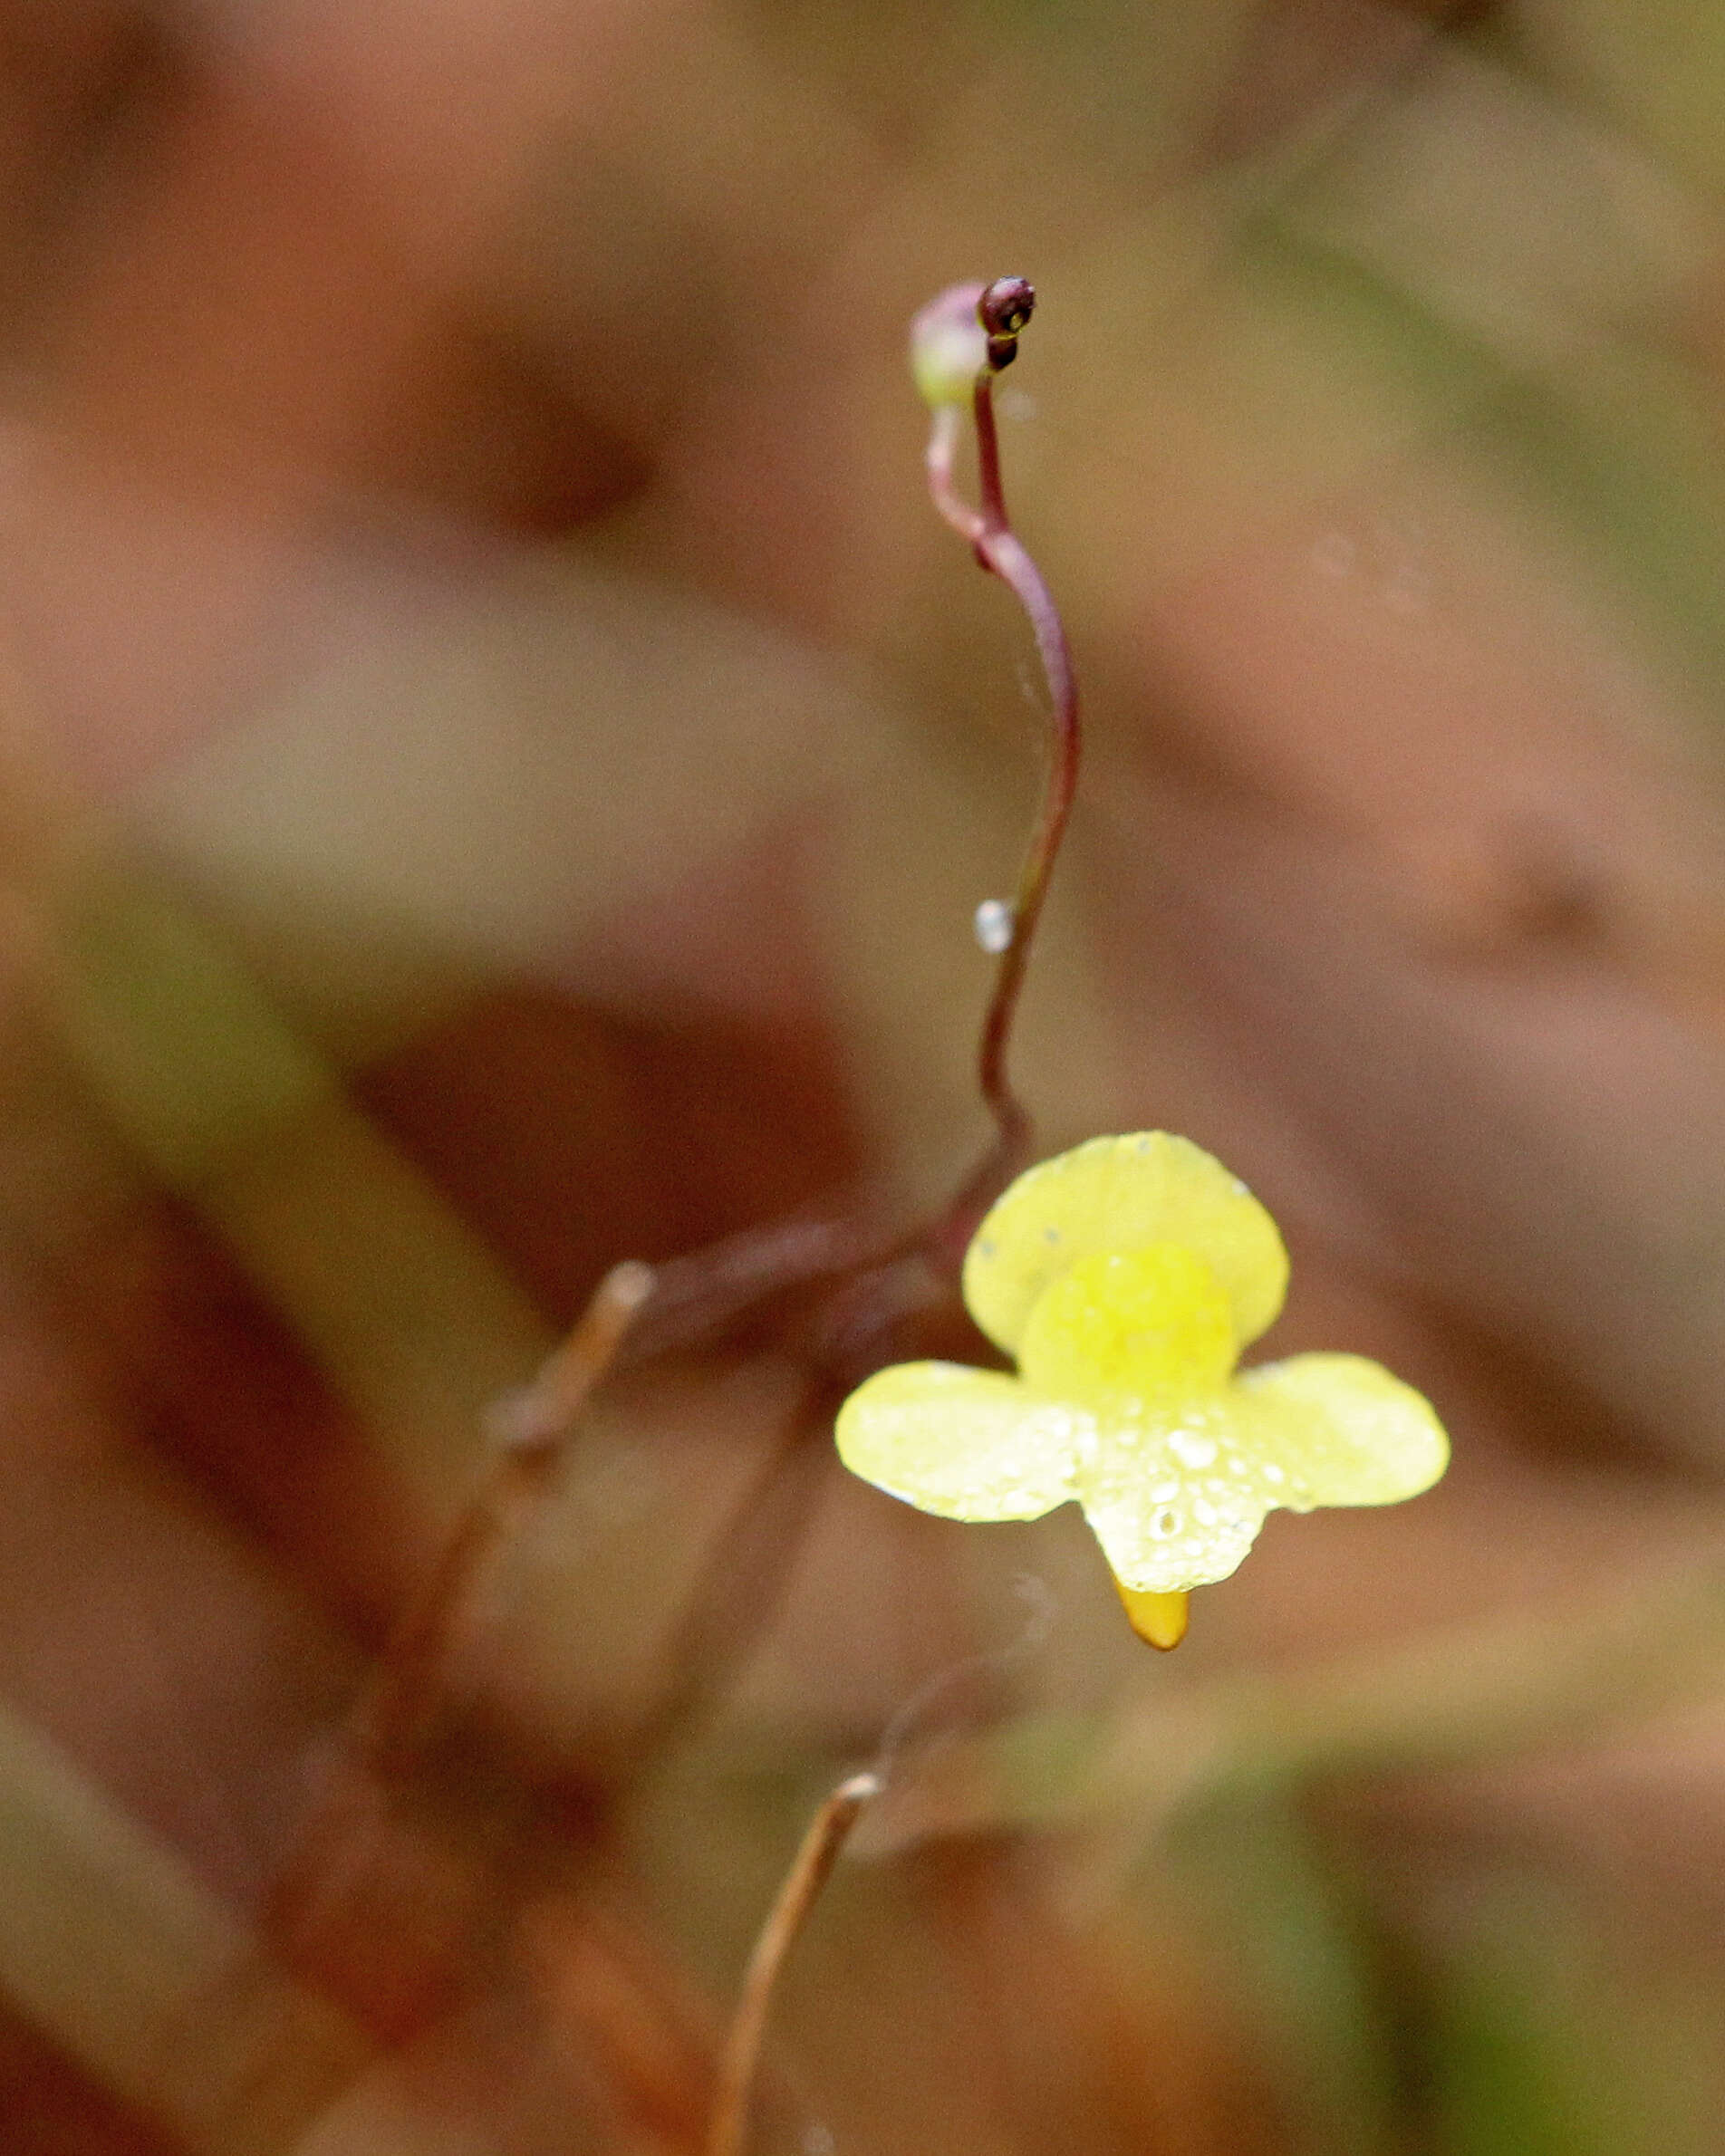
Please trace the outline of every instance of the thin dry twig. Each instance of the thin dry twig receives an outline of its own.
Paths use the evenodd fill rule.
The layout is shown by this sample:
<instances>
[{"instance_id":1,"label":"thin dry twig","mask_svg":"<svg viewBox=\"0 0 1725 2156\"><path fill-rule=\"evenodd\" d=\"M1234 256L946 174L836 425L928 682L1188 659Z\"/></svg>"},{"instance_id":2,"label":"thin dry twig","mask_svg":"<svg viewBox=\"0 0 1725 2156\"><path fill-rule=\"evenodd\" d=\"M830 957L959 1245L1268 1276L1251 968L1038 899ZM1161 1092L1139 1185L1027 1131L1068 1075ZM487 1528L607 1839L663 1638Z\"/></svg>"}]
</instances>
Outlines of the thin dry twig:
<instances>
[{"instance_id":1,"label":"thin dry twig","mask_svg":"<svg viewBox=\"0 0 1725 2156\"><path fill-rule=\"evenodd\" d=\"M826 1386L806 1388L774 1445L709 1542L695 1580L660 1654L665 1680L631 1740L635 1757L650 1758L699 1714L760 1638L780 1603L805 1524L821 1491L831 1452L829 1440L835 1402Z\"/></svg>"},{"instance_id":2,"label":"thin dry twig","mask_svg":"<svg viewBox=\"0 0 1725 2156\"><path fill-rule=\"evenodd\" d=\"M882 1784L873 1773L862 1773L844 1780L829 1795L811 1822L758 1936L720 2059L718 2087L704 2156L741 2156L768 2011L779 1975L864 1805L880 1792Z\"/></svg>"},{"instance_id":3,"label":"thin dry twig","mask_svg":"<svg viewBox=\"0 0 1725 2156\"><path fill-rule=\"evenodd\" d=\"M602 1280L570 1333L544 1362L531 1385L494 1403L487 1417L487 1434L509 1454L560 1445L567 1438L589 1397L612 1364L658 1284L654 1269L639 1261L627 1260L612 1266Z\"/></svg>"},{"instance_id":4,"label":"thin dry twig","mask_svg":"<svg viewBox=\"0 0 1725 2156\"><path fill-rule=\"evenodd\" d=\"M628 1331L652 1292L652 1269L636 1261L624 1261L607 1272L567 1340L548 1359L532 1385L494 1406L487 1422L498 1448L486 1478L458 1520L421 1593L410 1605L386 1647L374 1681L355 1716L353 1733L359 1753L384 1777L400 1771L417 1751L435 1718L454 1644L482 1575L554 1481L581 1410L612 1364Z\"/></svg>"}]
</instances>

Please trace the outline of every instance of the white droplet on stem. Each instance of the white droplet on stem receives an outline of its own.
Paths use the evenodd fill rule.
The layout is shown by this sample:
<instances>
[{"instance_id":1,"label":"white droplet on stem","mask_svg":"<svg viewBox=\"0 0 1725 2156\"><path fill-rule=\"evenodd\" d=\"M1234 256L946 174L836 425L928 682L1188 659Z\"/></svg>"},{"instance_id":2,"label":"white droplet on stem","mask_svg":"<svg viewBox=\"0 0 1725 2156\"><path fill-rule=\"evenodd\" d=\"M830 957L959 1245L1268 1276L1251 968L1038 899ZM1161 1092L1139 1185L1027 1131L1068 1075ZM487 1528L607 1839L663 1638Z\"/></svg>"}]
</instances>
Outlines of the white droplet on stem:
<instances>
[{"instance_id":1,"label":"white droplet on stem","mask_svg":"<svg viewBox=\"0 0 1725 2156\"><path fill-rule=\"evenodd\" d=\"M1005 951L1010 943L1014 926L1014 914L1012 907L1000 900L990 899L983 901L977 907L973 923L976 938L982 950L991 955L997 955Z\"/></svg>"}]
</instances>

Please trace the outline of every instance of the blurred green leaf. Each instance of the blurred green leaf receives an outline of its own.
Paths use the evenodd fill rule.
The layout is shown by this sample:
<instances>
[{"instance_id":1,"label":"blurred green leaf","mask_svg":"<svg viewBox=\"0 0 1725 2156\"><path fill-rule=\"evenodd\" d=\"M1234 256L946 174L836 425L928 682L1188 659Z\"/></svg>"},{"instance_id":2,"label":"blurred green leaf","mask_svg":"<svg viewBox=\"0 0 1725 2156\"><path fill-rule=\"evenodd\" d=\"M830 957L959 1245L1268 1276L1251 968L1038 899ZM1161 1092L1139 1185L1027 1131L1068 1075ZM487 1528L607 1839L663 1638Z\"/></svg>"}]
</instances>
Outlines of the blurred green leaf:
<instances>
[{"instance_id":1,"label":"blurred green leaf","mask_svg":"<svg viewBox=\"0 0 1725 2156\"><path fill-rule=\"evenodd\" d=\"M1360 1893L1313 1833L1293 1785L1262 1785L1253 1791L1217 1796L1176 1816L1163 1855L1181 1888L1200 1901L1199 1918L1242 2004L1274 2051L1287 2094L1291 2146L1312 2156L1374 2156L1393 2148L1396 2061L1378 1977L1374 1930Z\"/></svg>"},{"instance_id":2,"label":"blurred green leaf","mask_svg":"<svg viewBox=\"0 0 1725 2156\"><path fill-rule=\"evenodd\" d=\"M1706 2084L1716 2046L1714 2000L1702 1981L1691 1990L1677 1961L1653 1951L1638 1968L1633 1940L1626 1950L1618 1912L1578 1901L1551 1882L1474 1876L1469 1880L1463 1907L1443 1911L1435 1950L1427 1936L1414 2011L1433 2149L1444 2156L1702 2156L1717 2146L1718 2090Z\"/></svg>"}]
</instances>

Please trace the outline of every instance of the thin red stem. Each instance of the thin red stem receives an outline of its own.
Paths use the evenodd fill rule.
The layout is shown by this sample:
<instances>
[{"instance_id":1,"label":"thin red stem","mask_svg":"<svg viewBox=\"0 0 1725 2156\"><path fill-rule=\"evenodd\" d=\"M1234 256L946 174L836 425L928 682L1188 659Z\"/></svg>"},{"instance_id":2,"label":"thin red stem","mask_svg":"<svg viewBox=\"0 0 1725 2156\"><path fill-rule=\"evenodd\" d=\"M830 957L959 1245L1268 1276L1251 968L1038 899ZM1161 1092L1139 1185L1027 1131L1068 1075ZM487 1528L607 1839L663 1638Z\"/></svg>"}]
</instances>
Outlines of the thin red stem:
<instances>
[{"instance_id":1,"label":"thin red stem","mask_svg":"<svg viewBox=\"0 0 1725 2156\"><path fill-rule=\"evenodd\" d=\"M977 441L979 493L981 496L979 521L984 531L1006 531L1011 526L1004 498L997 437L992 394L993 373L986 370L978 378L973 388L972 409Z\"/></svg>"},{"instance_id":2,"label":"thin red stem","mask_svg":"<svg viewBox=\"0 0 1725 2156\"><path fill-rule=\"evenodd\" d=\"M951 482L958 407L943 405L935 411L928 456L931 496L943 516L972 545L979 564L1005 582L1018 601L1032 627L1050 698L1049 754L1043 794L1014 900L1009 940L1001 957L978 1039L978 1088L997 1128L995 1142L942 1218L934 1238L942 1250L963 1249L978 1217L1022 1163L1030 1141L1030 1119L1011 1088L1007 1067L1008 1049L1030 949L1075 794L1082 746L1076 685L1064 626L1044 578L1012 528L1004 496L990 373L986 371L976 380L972 401L977 439L980 507L974 510L958 497Z\"/></svg>"}]
</instances>

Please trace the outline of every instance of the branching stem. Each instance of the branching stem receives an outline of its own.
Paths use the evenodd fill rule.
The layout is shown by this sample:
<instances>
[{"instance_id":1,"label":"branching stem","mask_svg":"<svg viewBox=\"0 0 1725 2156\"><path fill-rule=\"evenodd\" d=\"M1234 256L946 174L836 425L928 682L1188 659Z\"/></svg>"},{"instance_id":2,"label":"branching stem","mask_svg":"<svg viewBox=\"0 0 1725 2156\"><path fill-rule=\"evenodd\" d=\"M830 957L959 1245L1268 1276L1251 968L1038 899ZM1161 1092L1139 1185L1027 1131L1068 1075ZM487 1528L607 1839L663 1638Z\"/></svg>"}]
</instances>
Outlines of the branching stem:
<instances>
[{"instance_id":1,"label":"branching stem","mask_svg":"<svg viewBox=\"0 0 1725 2156\"><path fill-rule=\"evenodd\" d=\"M437 1717L458 1634L483 1578L554 1482L564 1447L590 1393L606 1373L654 1285L650 1267L628 1260L606 1273L570 1336L547 1362L531 1387L495 1406L489 1431L497 1447L482 1483L461 1514L420 1593L411 1602L385 1649L375 1679L356 1710L352 1733L360 1754L387 1778L404 1772Z\"/></svg>"}]
</instances>

